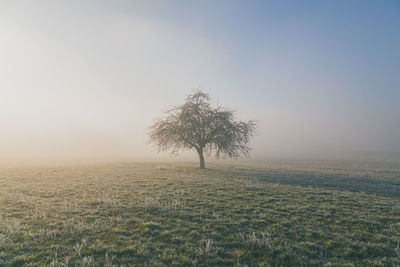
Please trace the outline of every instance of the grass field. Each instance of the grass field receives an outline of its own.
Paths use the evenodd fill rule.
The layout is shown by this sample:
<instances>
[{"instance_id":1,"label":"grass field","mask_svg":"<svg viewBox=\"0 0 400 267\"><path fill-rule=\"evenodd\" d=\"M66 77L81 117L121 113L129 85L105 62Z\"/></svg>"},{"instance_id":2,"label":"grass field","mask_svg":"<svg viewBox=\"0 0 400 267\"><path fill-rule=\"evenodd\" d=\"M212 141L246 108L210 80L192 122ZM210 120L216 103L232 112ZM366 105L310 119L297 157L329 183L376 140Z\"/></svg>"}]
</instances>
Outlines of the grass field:
<instances>
[{"instance_id":1,"label":"grass field","mask_svg":"<svg viewBox=\"0 0 400 267\"><path fill-rule=\"evenodd\" d=\"M183 163L129 163L94 165L9 168L0 168L0 266L81 266L121 266L140 265L161 266L165 265L190 266L236 265L259 266L400 266L400 166L395 164L377 163L287 163L251 165L210 164L206 170L199 170L195 164Z\"/></svg>"}]
</instances>

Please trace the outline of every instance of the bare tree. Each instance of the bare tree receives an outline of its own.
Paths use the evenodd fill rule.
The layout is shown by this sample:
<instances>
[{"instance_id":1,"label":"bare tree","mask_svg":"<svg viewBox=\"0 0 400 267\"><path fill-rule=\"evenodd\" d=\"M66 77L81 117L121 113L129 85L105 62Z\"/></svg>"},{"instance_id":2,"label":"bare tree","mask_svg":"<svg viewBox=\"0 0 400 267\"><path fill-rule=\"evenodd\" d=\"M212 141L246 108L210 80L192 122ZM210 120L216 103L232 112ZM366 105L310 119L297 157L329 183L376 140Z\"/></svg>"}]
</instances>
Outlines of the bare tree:
<instances>
[{"instance_id":1,"label":"bare tree","mask_svg":"<svg viewBox=\"0 0 400 267\"><path fill-rule=\"evenodd\" d=\"M214 151L217 158L222 157L238 158L241 154L248 156L250 149L248 145L250 137L254 135L258 126L255 121L237 121L234 115L233 111L219 106L213 107L210 102L210 96L206 93L200 90L196 90L193 94L189 95L183 105L174 107L166 111L166 117L155 122L149 129L150 141L154 143L159 149L159 151L169 151L173 154L178 154L179 151L195 149L199 156L201 169L205 169L204 153L209 155Z\"/></svg>"}]
</instances>

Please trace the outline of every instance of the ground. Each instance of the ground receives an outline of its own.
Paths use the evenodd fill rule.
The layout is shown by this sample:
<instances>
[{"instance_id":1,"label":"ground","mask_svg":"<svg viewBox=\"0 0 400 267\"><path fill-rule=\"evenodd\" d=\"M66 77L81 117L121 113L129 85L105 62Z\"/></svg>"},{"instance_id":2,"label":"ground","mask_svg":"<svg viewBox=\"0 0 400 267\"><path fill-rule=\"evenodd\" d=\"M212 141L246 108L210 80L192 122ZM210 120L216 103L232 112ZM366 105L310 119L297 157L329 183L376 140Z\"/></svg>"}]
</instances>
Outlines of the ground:
<instances>
[{"instance_id":1,"label":"ground","mask_svg":"<svg viewBox=\"0 0 400 267\"><path fill-rule=\"evenodd\" d=\"M70 166L14 167L1 167L0 172L0 266L41 266L45 265L62 266L124 266L139 265L161 266L165 265L188 266L305 266L400 266L400 166L394 163L361 163L338 162L326 164L319 162L281 162L277 164L209 164L209 169L201 170L193 163L124 163Z\"/></svg>"}]
</instances>

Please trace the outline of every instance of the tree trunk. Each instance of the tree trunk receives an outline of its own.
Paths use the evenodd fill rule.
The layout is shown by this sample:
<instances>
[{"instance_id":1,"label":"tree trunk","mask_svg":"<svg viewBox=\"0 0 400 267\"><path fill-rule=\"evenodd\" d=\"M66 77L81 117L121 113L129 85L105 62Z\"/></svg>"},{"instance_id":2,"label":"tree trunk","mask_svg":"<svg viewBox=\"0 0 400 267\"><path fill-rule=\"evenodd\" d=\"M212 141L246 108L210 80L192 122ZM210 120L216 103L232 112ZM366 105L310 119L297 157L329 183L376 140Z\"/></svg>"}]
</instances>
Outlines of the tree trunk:
<instances>
[{"instance_id":1,"label":"tree trunk","mask_svg":"<svg viewBox=\"0 0 400 267\"><path fill-rule=\"evenodd\" d=\"M204 150L200 149L198 151L200 162L200 169L205 169L205 162L204 158L203 151Z\"/></svg>"}]
</instances>

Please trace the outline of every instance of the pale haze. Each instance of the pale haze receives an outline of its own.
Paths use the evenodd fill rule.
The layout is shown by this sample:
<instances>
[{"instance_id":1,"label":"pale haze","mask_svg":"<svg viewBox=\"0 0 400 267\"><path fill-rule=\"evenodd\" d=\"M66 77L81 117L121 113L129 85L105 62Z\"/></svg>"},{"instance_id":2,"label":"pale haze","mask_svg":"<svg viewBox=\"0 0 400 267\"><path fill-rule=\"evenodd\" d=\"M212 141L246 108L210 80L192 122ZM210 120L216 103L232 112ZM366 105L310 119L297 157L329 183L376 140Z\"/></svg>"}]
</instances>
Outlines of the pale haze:
<instances>
[{"instance_id":1,"label":"pale haze","mask_svg":"<svg viewBox=\"0 0 400 267\"><path fill-rule=\"evenodd\" d=\"M216 103L236 110L238 119L259 121L259 134L251 142L253 158L373 158L400 157L400 3L394 1L95 1L0 1L0 156L2 160L23 159L128 159L169 157L159 153L148 143L147 128L169 107L180 104L194 88L201 88L210 93ZM196 153L186 153L180 158L191 157L197 161Z\"/></svg>"}]
</instances>

